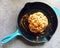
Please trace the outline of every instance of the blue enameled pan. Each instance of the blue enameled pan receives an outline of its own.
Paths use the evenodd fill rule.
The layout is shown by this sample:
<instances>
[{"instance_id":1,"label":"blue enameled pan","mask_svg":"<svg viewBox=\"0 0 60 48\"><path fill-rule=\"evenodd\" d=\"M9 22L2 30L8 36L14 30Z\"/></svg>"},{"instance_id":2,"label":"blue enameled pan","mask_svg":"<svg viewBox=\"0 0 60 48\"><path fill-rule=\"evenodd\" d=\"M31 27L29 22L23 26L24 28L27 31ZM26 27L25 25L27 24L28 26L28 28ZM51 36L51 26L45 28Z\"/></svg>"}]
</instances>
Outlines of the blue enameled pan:
<instances>
[{"instance_id":1,"label":"blue enameled pan","mask_svg":"<svg viewBox=\"0 0 60 48\"><path fill-rule=\"evenodd\" d=\"M18 24L18 29L13 33L12 34L5 37L1 40L0 39L0 43L4 44L10 41L17 36L21 36L30 42L35 43L43 43L44 41L44 43L50 40L53 34L55 33L58 23L57 17L58 13L57 12L57 8L52 7L54 8L52 8L48 5L44 3L40 2L30 2L32 3L28 2L30 3L26 3L22 10L20 11L17 22ZM45 34L44 35L38 34L37 34L39 37L38 41L37 42L35 36L36 38L36 34L33 33L29 30L28 25L28 24L26 17L28 17L28 15L32 14L33 13L38 12L38 11L42 12L45 16L46 14L46 16L48 19L48 24L49 24L47 28L44 30ZM26 16L24 19L23 17L23 22L21 24L21 20L24 15ZM23 24L23 25L22 26L22 24Z\"/></svg>"}]
</instances>

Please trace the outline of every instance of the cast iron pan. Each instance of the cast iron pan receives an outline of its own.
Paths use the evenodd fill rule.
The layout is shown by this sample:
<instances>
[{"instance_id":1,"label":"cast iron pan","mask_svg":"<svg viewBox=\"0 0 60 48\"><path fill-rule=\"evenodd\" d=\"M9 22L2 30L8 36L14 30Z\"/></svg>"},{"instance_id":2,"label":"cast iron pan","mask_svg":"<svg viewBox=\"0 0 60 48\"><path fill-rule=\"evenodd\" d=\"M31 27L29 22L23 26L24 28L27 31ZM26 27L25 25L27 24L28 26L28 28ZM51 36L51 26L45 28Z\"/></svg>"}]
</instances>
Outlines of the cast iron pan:
<instances>
[{"instance_id":1,"label":"cast iron pan","mask_svg":"<svg viewBox=\"0 0 60 48\"><path fill-rule=\"evenodd\" d=\"M5 38L2 39L0 42L3 44L4 44L8 42L13 38L17 36L21 36L30 42L32 42L32 43L43 43L43 42L46 42L50 40L53 34L55 33L57 27L58 21L57 21L57 16L56 13L54 11L49 5L46 4L41 2L32 2L32 3L29 2L29 3L26 3L24 7L20 12L18 17L18 21L17 22L18 22L18 28L17 31L14 33L5 37ZM43 35L38 33L37 34L32 33L30 30L29 30L28 25L29 24L26 18L29 17L29 15L35 13L35 12L39 12L39 11L42 12L48 18L48 27L44 30L45 34ZM35 37L38 35L39 37L38 41L37 42ZM21 24L21 19L23 18L23 20ZM24 19L23 16L25 16ZM26 16L25 16L26 15Z\"/></svg>"}]
</instances>

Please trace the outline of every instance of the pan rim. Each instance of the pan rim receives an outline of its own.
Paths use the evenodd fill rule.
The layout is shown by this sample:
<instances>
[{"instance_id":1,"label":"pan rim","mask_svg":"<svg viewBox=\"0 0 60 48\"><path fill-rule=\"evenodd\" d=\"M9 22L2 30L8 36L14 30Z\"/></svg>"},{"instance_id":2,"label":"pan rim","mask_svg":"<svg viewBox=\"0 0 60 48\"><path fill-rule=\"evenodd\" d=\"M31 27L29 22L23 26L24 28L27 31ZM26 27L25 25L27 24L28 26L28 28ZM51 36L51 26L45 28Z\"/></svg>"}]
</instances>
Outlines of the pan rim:
<instances>
[{"instance_id":1,"label":"pan rim","mask_svg":"<svg viewBox=\"0 0 60 48\"><path fill-rule=\"evenodd\" d=\"M41 2L37 2L40 3L41 3L49 7L54 13L57 19L57 16L55 12L52 8L52 6L51 8L48 4ZM43 42L39 41L38 42L30 40L27 38L22 34L25 39L30 42L35 43L41 43ZM56 29L54 33L56 32L58 25L58 18L57 21ZM36 2L27 2L32 4L33 3L38 3ZM19 26L19 19L18 20L18 28ZM19 16L17 17L19 18ZM27 3L26 2L26 4L27 4ZM20 31L20 28L19 29ZM45 40L45 42L46 42L46 41Z\"/></svg>"}]
</instances>

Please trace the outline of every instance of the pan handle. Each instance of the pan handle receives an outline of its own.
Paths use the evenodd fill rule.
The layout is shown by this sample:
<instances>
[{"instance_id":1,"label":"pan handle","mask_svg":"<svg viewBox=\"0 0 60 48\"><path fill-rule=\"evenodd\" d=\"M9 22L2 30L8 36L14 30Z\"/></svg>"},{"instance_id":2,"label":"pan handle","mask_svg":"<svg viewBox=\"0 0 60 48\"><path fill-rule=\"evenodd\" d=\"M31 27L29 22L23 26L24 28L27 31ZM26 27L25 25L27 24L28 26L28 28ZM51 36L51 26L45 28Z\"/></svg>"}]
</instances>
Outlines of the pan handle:
<instances>
[{"instance_id":1,"label":"pan handle","mask_svg":"<svg viewBox=\"0 0 60 48\"><path fill-rule=\"evenodd\" d=\"M5 44L10 41L15 37L19 35L20 37L22 35L19 30L18 28L15 33L10 34L12 35L5 36L1 41L0 39L0 43Z\"/></svg>"},{"instance_id":2,"label":"pan handle","mask_svg":"<svg viewBox=\"0 0 60 48\"><path fill-rule=\"evenodd\" d=\"M52 7L55 12L57 16L60 16L60 10L56 7Z\"/></svg>"}]
</instances>

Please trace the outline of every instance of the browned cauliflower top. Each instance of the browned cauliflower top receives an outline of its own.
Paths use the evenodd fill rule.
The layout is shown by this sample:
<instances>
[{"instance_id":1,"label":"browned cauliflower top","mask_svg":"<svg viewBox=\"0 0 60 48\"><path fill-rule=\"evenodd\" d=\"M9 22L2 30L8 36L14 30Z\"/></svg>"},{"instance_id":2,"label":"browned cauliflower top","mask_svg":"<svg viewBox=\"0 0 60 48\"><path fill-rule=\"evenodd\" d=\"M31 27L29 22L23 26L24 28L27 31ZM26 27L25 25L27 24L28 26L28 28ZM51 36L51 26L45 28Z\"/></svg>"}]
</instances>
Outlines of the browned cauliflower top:
<instances>
[{"instance_id":1,"label":"browned cauliflower top","mask_svg":"<svg viewBox=\"0 0 60 48\"><path fill-rule=\"evenodd\" d=\"M48 25L48 20L46 16L41 12L38 12L31 14L28 19L29 27L30 31L35 32L33 33L41 32L39 33L43 32Z\"/></svg>"}]
</instances>

